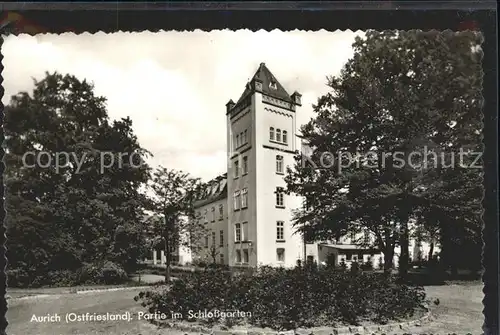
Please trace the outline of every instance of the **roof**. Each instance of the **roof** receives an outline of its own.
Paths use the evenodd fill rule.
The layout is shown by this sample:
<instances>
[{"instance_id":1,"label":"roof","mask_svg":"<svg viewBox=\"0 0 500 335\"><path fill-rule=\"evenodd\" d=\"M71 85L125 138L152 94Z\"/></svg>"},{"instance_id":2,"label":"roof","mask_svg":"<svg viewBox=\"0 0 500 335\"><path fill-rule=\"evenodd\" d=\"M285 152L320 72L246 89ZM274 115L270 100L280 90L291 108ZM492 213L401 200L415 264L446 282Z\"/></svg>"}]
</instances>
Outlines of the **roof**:
<instances>
[{"instance_id":1,"label":"roof","mask_svg":"<svg viewBox=\"0 0 500 335\"><path fill-rule=\"evenodd\" d=\"M195 207L199 207L204 205L227 197L227 172L214 178L205 184L204 187L203 192L199 198L195 201Z\"/></svg>"},{"instance_id":2,"label":"roof","mask_svg":"<svg viewBox=\"0 0 500 335\"><path fill-rule=\"evenodd\" d=\"M351 244L320 244L321 247L325 247L337 249L342 250L365 250L372 249L374 248L362 246Z\"/></svg>"},{"instance_id":3,"label":"roof","mask_svg":"<svg viewBox=\"0 0 500 335\"><path fill-rule=\"evenodd\" d=\"M236 103L237 105L242 101L250 94L252 93L252 87L249 83L257 80L262 83L262 93L269 96L283 100L288 102L293 103L293 100L284 88L279 82L276 78L266 66L265 63L260 63L260 65L250 82L246 84L244 91ZM273 82L275 84L275 88L270 87Z\"/></svg>"}]
</instances>

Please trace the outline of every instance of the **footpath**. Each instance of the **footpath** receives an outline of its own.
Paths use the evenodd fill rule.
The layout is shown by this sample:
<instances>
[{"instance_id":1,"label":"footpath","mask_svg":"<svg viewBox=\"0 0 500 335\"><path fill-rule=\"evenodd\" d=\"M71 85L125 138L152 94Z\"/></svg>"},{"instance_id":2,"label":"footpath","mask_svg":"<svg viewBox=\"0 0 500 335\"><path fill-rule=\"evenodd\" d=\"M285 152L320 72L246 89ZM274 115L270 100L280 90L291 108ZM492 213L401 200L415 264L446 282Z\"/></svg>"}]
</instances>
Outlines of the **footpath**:
<instances>
[{"instance_id":1,"label":"footpath","mask_svg":"<svg viewBox=\"0 0 500 335\"><path fill-rule=\"evenodd\" d=\"M132 281L135 285L126 284L118 285L85 285L69 287L34 288L20 289L22 288L7 288L6 299L12 299L23 298L33 296L43 296L76 293L80 293L101 291L114 291L132 289L138 289L142 287L147 287L152 284L163 282L164 278L163 276L148 274L143 274L141 275L135 275L131 277Z\"/></svg>"}]
</instances>

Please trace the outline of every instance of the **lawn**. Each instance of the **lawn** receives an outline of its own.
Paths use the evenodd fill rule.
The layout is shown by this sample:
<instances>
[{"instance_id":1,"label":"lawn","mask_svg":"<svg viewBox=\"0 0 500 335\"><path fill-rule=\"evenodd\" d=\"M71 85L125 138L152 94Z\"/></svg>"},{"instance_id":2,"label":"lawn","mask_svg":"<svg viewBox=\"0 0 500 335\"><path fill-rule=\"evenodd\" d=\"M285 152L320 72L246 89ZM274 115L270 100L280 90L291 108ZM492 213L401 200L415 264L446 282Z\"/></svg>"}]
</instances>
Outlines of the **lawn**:
<instances>
[{"instance_id":1,"label":"lawn","mask_svg":"<svg viewBox=\"0 0 500 335\"><path fill-rule=\"evenodd\" d=\"M484 285L479 281L475 282L464 282L438 286L425 286L427 296L432 300L439 299L439 305L435 305L431 300L431 310L433 314L433 321L424 324L420 327L413 327L406 332L414 334L420 333L435 334L465 334L469 333L474 334L481 334L484 318L482 312L483 307L482 300L484 296L482 290Z\"/></svg>"}]
</instances>

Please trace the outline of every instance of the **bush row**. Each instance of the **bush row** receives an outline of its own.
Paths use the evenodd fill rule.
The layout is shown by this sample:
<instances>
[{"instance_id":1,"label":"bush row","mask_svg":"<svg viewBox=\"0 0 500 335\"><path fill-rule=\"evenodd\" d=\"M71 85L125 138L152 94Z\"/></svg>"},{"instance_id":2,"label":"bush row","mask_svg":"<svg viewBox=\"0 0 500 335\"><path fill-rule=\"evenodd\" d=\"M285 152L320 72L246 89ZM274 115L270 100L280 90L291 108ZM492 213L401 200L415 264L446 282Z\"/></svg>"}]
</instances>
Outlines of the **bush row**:
<instances>
[{"instance_id":1,"label":"bush row","mask_svg":"<svg viewBox=\"0 0 500 335\"><path fill-rule=\"evenodd\" d=\"M245 319L229 319L210 318L204 321L222 323L229 327L235 321L244 322L261 327L268 327L279 330L329 325L334 326L345 324L355 325L364 320L371 320L382 324L391 320L410 316L424 303L425 295L422 287L414 287L398 282L391 276L380 273L351 271L347 272L324 269L290 269L262 267L252 275L241 273L234 274L210 269L192 274L172 283L170 289L166 290L141 292L136 298L152 313L159 312L170 316L172 312L179 312L185 317L190 316L189 311L208 310L251 312L251 316Z\"/></svg>"},{"instance_id":2,"label":"bush row","mask_svg":"<svg viewBox=\"0 0 500 335\"><path fill-rule=\"evenodd\" d=\"M95 263L85 264L79 269L75 271L69 270L55 270L44 273L35 273L22 269L6 269L8 287L16 287L21 288L32 287L88 285L97 284L121 284L127 281L128 275L122 267L111 261L103 261Z\"/></svg>"}]
</instances>

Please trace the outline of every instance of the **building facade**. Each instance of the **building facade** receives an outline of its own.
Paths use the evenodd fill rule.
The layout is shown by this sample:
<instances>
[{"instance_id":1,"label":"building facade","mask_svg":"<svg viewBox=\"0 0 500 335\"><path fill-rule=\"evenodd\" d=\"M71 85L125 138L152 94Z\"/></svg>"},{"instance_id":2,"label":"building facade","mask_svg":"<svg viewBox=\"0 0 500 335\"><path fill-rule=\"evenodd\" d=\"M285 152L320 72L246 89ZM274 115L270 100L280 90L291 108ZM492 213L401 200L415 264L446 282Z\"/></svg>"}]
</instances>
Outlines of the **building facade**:
<instances>
[{"instance_id":1,"label":"building facade","mask_svg":"<svg viewBox=\"0 0 500 335\"><path fill-rule=\"evenodd\" d=\"M357 236L348 236L336 241L327 241L305 244L302 235L294 231L292 224L293 211L302 207L302 198L283 193L286 186L284 179L287 166L293 166L295 156L299 150L306 151L307 147L297 147L296 134L296 113L301 104L301 96L297 91L290 95L283 87L265 65L261 63L258 69L246 86L243 93L237 101L230 100L226 105L228 171L208 183L205 196L196 203L199 220L205 222L206 234L192 249L193 262L215 262L228 265L232 267L266 265L292 267L300 260L325 264L329 260L339 264L344 261L348 267L353 261L364 262L371 261L375 268L383 259L383 255L375 249L359 247L360 238L366 242L374 237L365 232ZM411 255L419 253L413 246L416 241L412 241ZM419 254L425 255L425 250Z\"/></svg>"}]
</instances>

